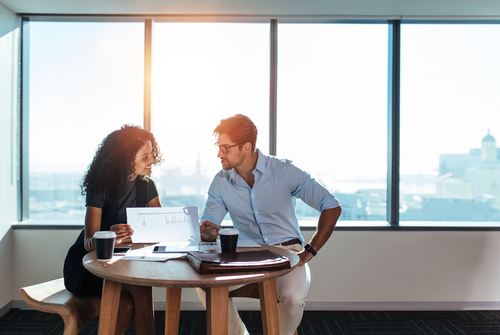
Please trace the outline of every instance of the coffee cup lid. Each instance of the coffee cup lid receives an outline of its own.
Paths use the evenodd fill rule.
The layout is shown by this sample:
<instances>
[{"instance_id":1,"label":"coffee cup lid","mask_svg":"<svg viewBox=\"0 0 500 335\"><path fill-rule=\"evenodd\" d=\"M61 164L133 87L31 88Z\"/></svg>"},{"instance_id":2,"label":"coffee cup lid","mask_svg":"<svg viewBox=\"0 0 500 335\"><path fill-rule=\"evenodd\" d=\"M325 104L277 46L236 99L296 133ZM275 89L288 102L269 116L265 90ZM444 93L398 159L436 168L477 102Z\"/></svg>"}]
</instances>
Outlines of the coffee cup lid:
<instances>
[{"instance_id":1,"label":"coffee cup lid","mask_svg":"<svg viewBox=\"0 0 500 335\"><path fill-rule=\"evenodd\" d=\"M95 232L93 237L96 238L114 238L116 237L116 233L112 231L99 231Z\"/></svg>"},{"instance_id":2,"label":"coffee cup lid","mask_svg":"<svg viewBox=\"0 0 500 335\"><path fill-rule=\"evenodd\" d=\"M226 229L221 229L219 232L219 234L226 235L238 235L239 233L240 232L236 229L228 228L224 228Z\"/></svg>"}]
</instances>

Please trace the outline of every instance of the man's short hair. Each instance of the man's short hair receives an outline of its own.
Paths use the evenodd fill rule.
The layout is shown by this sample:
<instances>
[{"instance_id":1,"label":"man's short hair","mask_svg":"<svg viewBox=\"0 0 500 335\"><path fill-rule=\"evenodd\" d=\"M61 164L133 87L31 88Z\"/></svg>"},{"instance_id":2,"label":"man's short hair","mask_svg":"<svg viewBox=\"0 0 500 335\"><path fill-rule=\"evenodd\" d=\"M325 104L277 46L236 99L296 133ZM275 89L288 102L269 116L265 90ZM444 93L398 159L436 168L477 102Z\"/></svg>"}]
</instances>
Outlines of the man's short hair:
<instances>
[{"instance_id":1,"label":"man's short hair","mask_svg":"<svg viewBox=\"0 0 500 335\"><path fill-rule=\"evenodd\" d=\"M218 126L214 129L213 135L218 134L218 135L225 134L234 142L238 144L240 148L244 143L250 142L252 146L252 152L255 151L256 146L257 134L257 129L256 127L250 118L242 114L238 114L221 120Z\"/></svg>"}]
</instances>

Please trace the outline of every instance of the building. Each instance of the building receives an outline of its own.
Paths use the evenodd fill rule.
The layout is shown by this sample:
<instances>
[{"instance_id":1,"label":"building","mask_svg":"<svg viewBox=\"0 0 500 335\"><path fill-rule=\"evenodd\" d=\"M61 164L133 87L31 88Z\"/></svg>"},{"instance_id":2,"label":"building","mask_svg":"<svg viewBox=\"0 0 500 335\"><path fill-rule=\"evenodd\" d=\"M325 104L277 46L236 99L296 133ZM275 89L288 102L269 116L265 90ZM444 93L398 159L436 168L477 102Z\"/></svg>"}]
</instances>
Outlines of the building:
<instances>
[{"instance_id":1,"label":"building","mask_svg":"<svg viewBox=\"0 0 500 335\"><path fill-rule=\"evenodd\" d=\"M489 132L482 140L480 149L471 149L469 155L444 155L440 157L440 172L442 173L437 183L437 198L460 199L474 199L477 201L493 200L496 206L500 206L500 162L497 154L498 150L495 139Z\"/></svg>"}]
</instances>

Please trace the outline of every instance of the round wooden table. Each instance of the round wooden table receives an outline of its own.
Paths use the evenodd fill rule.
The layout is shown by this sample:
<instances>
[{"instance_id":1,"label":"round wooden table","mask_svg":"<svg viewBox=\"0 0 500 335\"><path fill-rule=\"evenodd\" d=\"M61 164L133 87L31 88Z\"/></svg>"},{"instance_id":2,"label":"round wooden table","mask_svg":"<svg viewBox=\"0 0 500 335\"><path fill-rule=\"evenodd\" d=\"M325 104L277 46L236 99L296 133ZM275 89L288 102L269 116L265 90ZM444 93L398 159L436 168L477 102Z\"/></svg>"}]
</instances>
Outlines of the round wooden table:
<instances>
[{"instance_id":1,"label":"round wooden table","mask_svg":"<svg viewBox=\"0 0 500 335\"><path fill-rule=\"evenodd\" d=\"M284 270L241 272L218 274L199 274L189 265L185 259L175 259L164 262L159 262L113 259L109 261L97 261L95 252L88 253L83 259L83 263L86 269L95 275L104 279L99 326L99 335L106 334L114 334L115 330L121 288L122 284L156 287L167 287L166 299L165 334L171 335L178 334L178 328L180 312L181 294L182 287L198 287L206 290L207 318L207 335L228 335L228 286L258 283L264 334L274 335L279 333L276 284L276 278L288 273L295 267L299 260L298 256L291 251L283 248L270 246L262 246L262 247L289 258L292 268ZM133 248L152 248L151 245L134 244ZM237 251L258 250L262 248L244 248Z\"/></svg>"}]
</instances>

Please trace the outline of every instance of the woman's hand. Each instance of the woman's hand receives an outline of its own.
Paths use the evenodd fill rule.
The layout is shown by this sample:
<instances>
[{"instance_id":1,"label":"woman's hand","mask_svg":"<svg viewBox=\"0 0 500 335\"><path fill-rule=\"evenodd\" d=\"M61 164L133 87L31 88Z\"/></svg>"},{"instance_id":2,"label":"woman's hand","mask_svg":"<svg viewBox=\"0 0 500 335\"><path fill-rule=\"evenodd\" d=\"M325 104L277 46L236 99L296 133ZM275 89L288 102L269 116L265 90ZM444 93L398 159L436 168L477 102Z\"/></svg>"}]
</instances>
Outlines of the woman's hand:
<instances>
[{"instance_id":1,"label":"woman's hand","mask_svg":"<svg viewBox=\"0 0 500 335\"><path fill-rule=\"evenodd\" d=\"M134 232L132 228L131 228L129 224L115 224L110 227L110 231L112 231L116 233L115 245L121 244L124 239L132 236Z\"/></svg>"}]
</instances>

